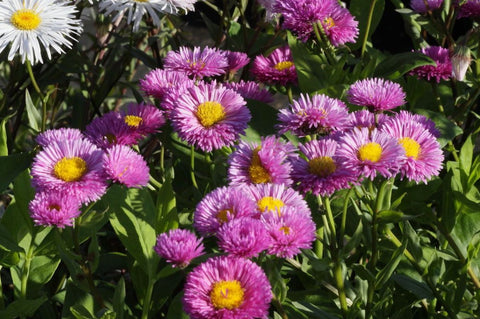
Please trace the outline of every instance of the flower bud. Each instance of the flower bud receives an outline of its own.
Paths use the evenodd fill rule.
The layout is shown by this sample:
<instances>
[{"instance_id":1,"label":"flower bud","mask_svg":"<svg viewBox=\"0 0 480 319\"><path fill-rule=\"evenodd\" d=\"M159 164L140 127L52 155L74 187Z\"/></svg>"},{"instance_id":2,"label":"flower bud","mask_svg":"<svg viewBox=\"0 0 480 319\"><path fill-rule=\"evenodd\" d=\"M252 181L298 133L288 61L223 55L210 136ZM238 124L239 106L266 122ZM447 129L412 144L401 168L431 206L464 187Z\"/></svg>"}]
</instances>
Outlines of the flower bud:
<instances>
[{"instance_id":1,"label":"flower bud","mask_svg":"<svg viewBox=\"0 0 480 319\"><path fill-rule=\"evenodd\" d=\"M452 64L452 69L453 77L459 81L463 81L465 77L466 72L470 64L471 60L471 53L469 48L465 46L460 45L455 47L453 54L451 58Z\"/></svg>"}]
</instances>

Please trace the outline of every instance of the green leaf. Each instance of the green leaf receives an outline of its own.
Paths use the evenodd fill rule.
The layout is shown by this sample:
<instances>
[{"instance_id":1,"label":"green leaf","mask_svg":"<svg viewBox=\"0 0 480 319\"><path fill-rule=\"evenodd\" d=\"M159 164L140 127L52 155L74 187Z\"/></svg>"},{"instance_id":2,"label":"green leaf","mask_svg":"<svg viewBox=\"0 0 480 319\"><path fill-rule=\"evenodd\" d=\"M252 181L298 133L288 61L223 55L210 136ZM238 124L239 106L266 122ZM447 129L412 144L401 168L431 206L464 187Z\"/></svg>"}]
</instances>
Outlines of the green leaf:
<instances>
[{"instance_id":1,"label":"green leaf","mask_svg":"<svg viewBox=\"0 0 480 319\"><path fill-rule=\"evenodd\" d=\"M388 210L383 210L379 212L378 211L377 217L381 223L395 223L400 221L404 219L405 218L405 214L404 213L400 211Z\"/></svg>"},{"instance_id":2,"label":"green leaf","mask_svg":"<svg viewBox=\"0 0 480 319\"><path fill-rule=\"evenodd\" d=\"M123 277L121 277L118 282L116 286L113 298L113 310L115 311L116 315L116 319L123 319L124 317L124 309L126 293L125 286L125 281Z\"/></svg>"},{"instance_id":3,"label":"green leaf","mask_svg":"<svg viewBox=\"0 0 480 319\"><path fill-rule=\"evenodd\" d=\"M33 102L29 93L28 89L25 89L25 100L27 115L30 127L34 129L36 132L40 131L41 116L40 113L35 106Z\"/></svg>"},{"instance_id":4,"label":"green leaf","mask_svg":"<svg viewBox=\"0 0 480 319\"><path fill-rule=\"evenodd\" d=\"M358 49L362 44L366 31L371 3L374 1L370 0L371 1L364 0L352 0L350 3L349 11L354 15L358 23L359 34L356 43L351 45L352 49ZM380 21L382 17L385 6L385 0L377 0L374 7L368 38L372 35Z\"/></svg>"},{"instance_id":5,"label":"green leaf","mask_svg":"<svg viewBox=\"0 0 480 319\"><path fill-rule=\"evenodd\" d=\"M387 58L378 65L374 73L374 77L381 77L386 78L392 80L397 79L417 67L428 65L436 65L436 63L430 58L421 53L415 52L406 52L402 53L396 54Z\"/></svg>"},{"instance_id":6,"label":"green leaf","mask_svg":"<svg viewBox=\"0 0 480 319\"><path fill-rule=\"evenodd\" d=\"M183 292L178 294L174 297L174 298L169 308L166 319L189 319L189 317L183 310L182 297L183 299Z\"/></svg>"},{"instance_id":7,"label":"green leaf","mask_svg":"<svg viewBox=\"0 0 480 319\"><path fill-rule=\"evenodd\" d=\"M15 114L11 114L5 117L4 117L0 123L0 157L3 157L8 155L7 136L6 124L11 117ZM0 187L0 191L3 190ZM0 176L2 176L1 174L0 172ZM1 164L0 167L2 167Z\"/></svg>"},{"instance_id":8,"label":"green leaf","mask_svg":"<svg viewBox=\"0 0 480 319\"><path fill-rule=\"evenodd\" d=\"M169 178L168 176L160 189L157 194L157 203L156 207L157 213L157 218L155 224L155 230L157 234L165 232L171 229L177 228L179 223L178 218L178 214L176 208L176 199L174 191L172 185L170 176Z\"/></svg>"},{"instance_id":9,"label":"green leaf","mask_svg":"<svg viewBox=\"0 0 480 319\"><path fill-rule=\"evenodd\" d=\"M389 280L393 273L396 269L403 256L405 250L405 246L403 244L402 246L396 249L393 254L390 260L385 267L381 270L380 270L376 276L376 284L375 282L376 287L383 287L387 282Z\"/></svg>"},{"instance_id":10,"label":"green leaf","mask_svg":"<svg viewBox=\"0 0 480 319\"><path fill-rule=\"evenodd\" d=\"M460 162L459 160L461 170L465 173L465 177L470 175L470 171L472 164L473 154L474 144L473 140L472 135L469 135L462 146L460 151L459 158Z\"/></svg>"},{"instance_id":11,"label":"green leaf","mask_svg":"<svg viewBox=\"0 0 480 319\"><path fill-rule=\"evenodd\" d=\"M303 302L293 301L292 304L293 307L301 311L306 314L309 318L334 319L338 317L334 316L333 316L319 308L315 305L311 303L304 301Z\"/></svg>"},{"instance_id":12,"label":"green leaf","mask_svg":"<svg viewBox=\"0 0 480 319\"><path fill-rule=\"evenodd\" d=\"M37 299L33 299L21 300L23 299L16 300L9 304L5 310L0 311L0 318L5 319L14 319L20 317L29 317L33 316L38 308L46 301L47 301L47 297L43 296Z\"/></svg>"},{"instance_id":13,"label":"green leaf","mask_svg":"<svg viewBox=\"0 0 480 319\"><path fill-rule=\"evenodd\" d=\"M467 253L467 249L469 244L474 237L480 230L480 205L478 210L474 213L462 214L458 214L456 222L451 234L454 239L461 250L462 250L464 257Z\"/></svg>"},{"instance_id":14,"label":"green leaf","mask_svg":"<svg viewBox=\"0 0 480 319\"><path fill-rule=\"evenodd\" d=\"M33 153L19 153L6 156L0 156L0 191L5 190L9 185L20 173L28 168L31 164L33 157Z\"/></svg>"},{"instance_id":15,"label":"green leaf","mask_svg":"<svg viewBox=\"0 0 480 319\"><path fill-rule=\"evenodd\" d=\"M428 286L428 285L422 282L417 281L408 276L401 274L396 274L391 277L399 286L415 295L419 300L426 299L430 300L434 298L434 294Z\"/></svg>"},{"instance_id":16,"label":"green leaf","mask_svg":"<svg viewBox=\"0 0 480 319\"><path fill-rule=\"evenodd\" d=\"M463 130L458 126L447 118L444 114L424 109L419 108L415 108L415 112L425 116L435 122L436 128L440 131L441 135L438 139L441 147L443 147L450 141L457 136L463 133Z\"/></svg>"},{"instance_id":17,"label":"green leaf","mask_svg":"<svg viewBox=\"0 0 480 319\"><path fill-rule=\"evenodd\" d=\"M245 136L242 136L242 140L254 142L260 142L262 136L265 136L275 134L274 124L277 120L278 111L271 106L265 103L259 101L247 99L247 105L251 113L252 117L249 123L249 126L246 132Z\"/></svg>"},{"instance_id":18,"label":"green leaf","mask_svg":"<svg viewBox=\"0 0 480 319\"><path fill-rule=\"evenodd\" d=\"M62 319L77 319L76 315L86 316L84 318L95 318L94 313L94 300L93 296L81 289L77 286L69 279L66 286L66 290L65 301L62 308Z\"/></svg>"}]
</instances>

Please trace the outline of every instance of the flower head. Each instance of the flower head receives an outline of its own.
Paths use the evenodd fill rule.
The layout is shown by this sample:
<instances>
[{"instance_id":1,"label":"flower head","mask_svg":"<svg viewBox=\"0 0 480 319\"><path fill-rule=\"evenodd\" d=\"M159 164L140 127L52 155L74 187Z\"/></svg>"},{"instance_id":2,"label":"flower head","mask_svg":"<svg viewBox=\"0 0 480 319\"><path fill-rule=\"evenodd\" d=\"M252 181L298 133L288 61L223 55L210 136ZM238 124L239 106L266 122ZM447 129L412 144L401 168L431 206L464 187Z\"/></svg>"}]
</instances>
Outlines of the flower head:
<instances>
[{"instance_id":1,"label":"flower head","mask_svg":"<svg viewBox=\"0 0 480 319\"><path fill-rule=\"evenodd\" d=\"M271 286L267 277L262 269L256 264L248 259L220 256L209 259L195 268L187 277L184 289L183 305L186 313L193 319L209 319L220 318L227 319L242 318L246 319L261 318L267 318L269 305L272 298Z\"/></svg>"},{"instance_id":2,"label":"flower head","mask_svg":"<svg viewBox=\"0 0 480 319\"><path fill-rule=\"evenodd\" d=\"M431 11L435 10L441 7L443 3L443 0L411 0L410 5L414 11L422 13L425 13L430 10Z\"/></svg>"},{"instance_id":3,"label":"flower head","mask_svg":"<svg viewBox=\"0 0 480 319\"><path fill-rule=\"evenodd\" d=\"M400 110L400 112L394 117L399 120L397 121L404 122L410 122L412 121L422 125L431 134L436 138L440 137L441 133L440 132L436 127L436 124L430 119L420 114L415 114L404 110ZM379 125L381 126L384 124L382 123Z\"/></svg>"},{"instance_id":4,"label":"flower head","mask_svg":"<svg viewBox=\"0 0 480 319\"><path fill-rule=\"evenodd\" d=\"M138 104L136 103L130 103L126 105L126 109L121 111L120 113L122 116L124 121L129 127L133 131L137 134L144 136L156 132L160 126L162 126L166 121L161 111L155 107L155 106L143 103Z\"/></svg>"},{"instance_id":5,"label":"flower head","mask_svg":"<svg viewBox=\"0 0 480 319\"><path fill-rule=\"evenodd\" d=\"M263 102L265 103L269 103L273 101L273 97L269 91L260 87L259 84L253 81L245 81L241 80L240 82L230 82L224 83L225 87L233 90L239 94L245 99L251 99Z\"/></svg>"},{"instance_id":6,"label":"flower head","mask_svg":"<svg viewBox=\"0 0 480 319\"><path fill-rule=\"evenodd\" d=\"M379 78L371 78L369 79L361 80L354 83L347 92L347 96L349 103L366 107L373 112L378 112L395 108L404 104L406 95L402 88L399 84Z\"/></svg>"},{"instance_id":7,"label":"flower head","mask_svg":"<svg viewBox=\"0 0 480 319\"><path fill-rule=\"evenodd\" d=\"M333 46L337 47L342 45L348 42L353 44L358 35L359 31L358 27L358 23L349 11L339 5L335 5L331 11L320 21L327 37L330 41Z\"/></svg>"},{"instance_id":8,"label":"flower head","mask_svg":"<svg viewBox=\"0 0 480 319\"><path fill-rule=\"evenodd\" d=\"M250 59L246 53L241 52L237 52L226 50L224 50L223 53L227 59L228 63L227 70L227 72L232 73L233 73L240 69L246 65L250 62Z\"/></svg>"},{"instance_id":9,"label":"flower head","mask_svg":"<svg viewBox=\"0 0 480 319\"><path fill-rule=\"evenodd\" d=\"M199 256L204 254L204 247L201 239L198 239L191 231L179 229L174 229L166 233L158 234L156 245L154 248L155 252L162 258L163 258L174 267L184 268L188 266L191 260Z\"/></svg>"},{"instance_id":10,"label":"flower head","mask_svg":"<svg viewBox=\"0 0 480 319\"><path fill-rule=\"evenodd\" d=\"M187 81L191 81L189 77L185 73L173 71L171 70L155 69L146 74L144 78L140 80L140 87L147 95L152 96L158 100L163 101L165 95L171 90L175 90L177 86L180 86L183 82Z\"/></svg>"},{"instance_id":11,"label":"flower head","mask_svg":"<svg viewBox=\"0 0 480 319\"><path fill-rule=\"evenodd\" d=\"M36 137L35 141L40 145L44 147L48 146L49 144L64 140L75 140L84 138L80 130L72 128L61 128L59 129L55 129L47 130L41 133Z\"/></svg>"},{"instance_id":12,"label":"flower head","mask_svg":"<svg viewBox=\"0 0 480 319\"><path fill-rule=\"evenodd\" d=\"M92 122L87 125L85 132L85 136L93 143L99 147L106 149L114 145L135 145L141 137L139 133L129 127L120 113L112 111L105 114L92 120Z\"/></svg>"},{"instance_id":13,"label":"flower head","mask_svg":"<svg viewBox=\"0 0 480 319\"><path fill-rule=\"evenodd\" d=\"M350 122L349 126L352 128L362 128L364 127L372 130L380 125L387 119L388 119L388 115L381 113L373 113L368 110L362 109L364 110L355 111L349 114L349 122Z\"/></svg>"},{"instance_id":14,"label":"flower head","mask_svg":"<svg viewBox=\"0 0 480 319\"><path fill-rule=\"evenodd\" d=\"M412 75L416 75L420 78L428 78L426 80L435 79L437 83L442 79L446 80L452 76L452 64L448 49L437 46L426 47L419 51L432 59L436 62L436 66L430 65L426 65L418 67L409 72Z\"/></svg>"},{"instance_id":15,"label":"flower head","mask_svg":"<svg viewBox=\"0 0 480 319\"><path fill-rule=\"evenodd\" d=\"M166 70L171 70L183 73L193 78L198 79L205 77L220 75L225 73L228 66L228 60L224 53L214 48L205 47L203 50L195 46L193 50L187 47L180 47L178 52L176 51L169 51L164 61L164 66Z\"/></svg>"},{"instance_id":16,"label":"flower head","mask_svg":"<svg viewBox=\"0 0 480 319\"><path fill-rule=\"evenodd\" d=\"M131 149L130 147L122 145L115 145L106 150L106 156L104 165L106 174L107 174L108 178L125 185L128 187L138 187L147 186L149 179L149 169L145 161L142 156Z\"/></svg>"},{"instance_id":17,"label":"flower head","mask_svg":"<svg viewBox=\"0 0 480 319\"><path fill-rule=\"evenodd\" d=\"M285 46L274 50L268 57L258 56L255 58L251 72L260 82L271 84L278 84L284 86L288 84L297 82L297 76L295 66L293 62L293 58L289 47Z\"/></svg>"},{"instance_id":18,"label":"flower head","mask_svg":"<svg viewBox=\"0 0 480 319\"><path fill-rule=\"evenodd\" d=\"M55 226L59 228L63 228L66 226L71 226L74 218L78 217L81 213L80 209L81 205L80 200L65 193L46 191L44 192L39 192L35 194L35 198L29 203L30 214L36 225L49 226Z\"/></svg>"},{"instance_id":19,"label":"flower head","mask_svg":"<svg viewBox=\"0 0 480 319\"><path fill-rule=\"evenodd\" d=\"M459 8L459 12L458 13L457 18L470 17L476 17L480 16L480 0L467 0L466 2L462 4Z\"/></svg>"}]
</instances>

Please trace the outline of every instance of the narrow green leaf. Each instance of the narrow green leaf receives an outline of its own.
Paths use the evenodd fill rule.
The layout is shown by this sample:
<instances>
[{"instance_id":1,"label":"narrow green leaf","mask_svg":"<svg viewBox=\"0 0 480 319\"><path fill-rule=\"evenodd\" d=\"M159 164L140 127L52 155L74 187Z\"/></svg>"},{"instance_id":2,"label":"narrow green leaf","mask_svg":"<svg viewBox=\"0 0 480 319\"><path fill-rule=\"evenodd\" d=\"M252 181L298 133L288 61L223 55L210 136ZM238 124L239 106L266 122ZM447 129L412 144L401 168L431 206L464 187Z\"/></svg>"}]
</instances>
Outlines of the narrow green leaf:
<instances>
[{"instance_id":1,"label":"narrow green leaf","mask_svg":"<svg viewBox=\"0 0 480 319\"><path fill-rule=\"evenodd\" d=\"M166 319L189 319L189 317L183 310L183 305L182 300L183 296L183 292L175 296L169 308Z\"/></svg>"},{"instance_id":2,"label":"narrow green leaf","mask_svg":"<svg viewBox=\"0 0 480 319\"><path fill-rule=\"evenodd\" d=\"M41 116L40 113L37 108L34 104L29 93L28 89L25 89L25 99L27 115L30 127L34 129L36 132L40 131Z\"/></svg>"},{"instance_id":3,"label":"narrow green leaf","mask_svg":"<svg viewBox=\"0 0 480 319\"><path fill-rule=\"evenodd\" d=\"M469 135L462 146L460 152L459 156L460 162L460 167L463 172L464 172L466 176L470 176L470 171L472 164L473 155L474 143L472 136L473 135Z\"/></svg>"},{"instance_id":4,"label":"narrow green leaf","mask_svg":"<svg viewBox=\"0 0 480 319\"><path fill-rule=\"evenodd\" d=\"M350 12L354 15L358 23L359 34L356 43L351 45L352 49L359 49L365 36L368 19L369 16L370 6L373 1L363 0L351 0L349 8ZM373 12L368 38L372 35L379 23L383 15L384 10L385 6L385 0L376 0Z\"/></svg>"},{"instance_id":5,"label":"narrow green leaf","mask_svg":"<svg viewBox=\"0 0 480 319\"><path fill-rule=\"evenodd\" d=\"M406 275L400 274L396 274L391 277L399 286L415 295L419 300L426 299L430 300L434 298L434 295L430 288L424 283L416 280Z\"/></svg>"},{"instance_id":6,"label":"narrow green leaf","mask_svg":"<svg viewBox=\"0 0 480 319\"><path fill-rule=\"evenodd\" d=\"M402 246L396 249L393 254L390 260L387 264L383 269L379 271L376 277L376 286L379 287L383 287L387 282L390 278L400 262L403 256L403 254L405 250L405 246L403 244Z\"/></svg>"},{"instance_id":7,"label":"narrow green leaf","mask_svg":"<svg viewBox=\"0 0 480 319\"><path fill-rule=\"evenodd\" d=\"M116 319L123 319L124 317L124 309L126 293L125 286L125 281L123 277L121 277L118 282L116 286L113 298L113 309L117 315Z\"/></svg>"},{"instance_id":8,"label":"narrow green leaf","mask_svg":"<svg viewBox=\"0 0 480 319\"><path fill-rule=\"evenodd\" d=\"M176 209L176 199L174 191L172 185L170 176L168 177L160 189L157 194L157 203L156 207L157 213L157 218L155 224L155 230L157 234L165 232L171 229L177 228L179 223L177 210Z\"/></svg>"},{"instance_id":9,"label":"narrow green leaf","mask_svg":"<svg viewBox=\"0 0 480 319\"><path fill-rule=\"evenodd\" d=\"M23 299L16 300L9 304L5 310L0 311L0 318L5 319L14 319L20 317L28 317L33 316L36 310L46 301L47 301L47 297L43 296L37 299L33 299L21 300Z\"/></svg>"},{"instance_id":10,"label":"narrow green leaf","mask_svg":"<svg viewBox=\"0 0 480 319\"><path fill-rule=\"evenodd\" d=\"M28 168L31 164L33 157L33 153L19 153L6 156L0 156L0 191L5 190L9 185L20 173Z\"/></svg>"},{"instance_id":11,"label":"narrow green leaf","mask_svg":"<svg viewBox=\"0 0 480 319\"><path fill-rule=\"evenodd\" d=\"M4 117L0 123L0 157L3 157L8 155L7 136L6 124L11 117L15 114L11 114L5 117ZM0 174L1 177L3 175L1 174ZM1 168L1 163L0 166ZM0 191L2 190L1 188Z\"/></svg>"}]
</instances>

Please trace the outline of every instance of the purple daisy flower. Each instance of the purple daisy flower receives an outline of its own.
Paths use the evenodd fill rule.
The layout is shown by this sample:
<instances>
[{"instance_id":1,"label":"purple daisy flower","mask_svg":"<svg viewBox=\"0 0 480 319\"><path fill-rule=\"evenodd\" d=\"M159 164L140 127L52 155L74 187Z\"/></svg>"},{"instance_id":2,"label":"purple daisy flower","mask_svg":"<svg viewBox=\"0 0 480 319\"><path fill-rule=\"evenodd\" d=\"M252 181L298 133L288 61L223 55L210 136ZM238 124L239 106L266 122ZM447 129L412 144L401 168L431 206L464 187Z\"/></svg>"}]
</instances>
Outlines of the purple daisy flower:
<instances>
[{"instance_id":1,"label":"purple daisy flower","mask_svg":"<svg viewBox=\"0 0 480 319\"><path fill-rule=\"evenodd\" d=\"M373 113L367 110L359 110L349 114L349 120L350 124L348 125L352 128L367 128L371 130L381 125L385 121L389 118L387 114L381 113Z\"/></svg>"},{"instance_id":2,"label":"purple daisy flower","mask_svg":"<svg viewBox=\"0 0 480 319\"><path fill-rule=\"evenodd\" d=\"M404 163L406 159L403 149L394 138L385 133L381 132L376 129L370 131L367 127L360 129L354 129L343 136L339 142L339 146L336 154L341 157L346 167L351 168L356 171L358 175L362 175L373 180L376 176L378 171L384 178L389 178L397 174L400 168Z\"/></svg>"},{"instance_id":3,"label":"purple daisy flower","mask_svg":"<svg viewBox=\"0 0 480 319\"><path fill-rule=\"evenodd\" d=\"M164 67L168 70L172 70L185 73L187 75L196 79L224 74L229 65L226 56L220 51L214 48L205 47L203 50L195 46L193 50L186 47L180 47L178 52L176 51L169 51L164 60Z\"/></svg>"},{"instance_id":4,"label":"purple daisy flower","mask_svg":"<svg viewBox=\"0 0 480 319\"><path fill-rule=\"evenodd\" d=\"M201 84L195 87L189 88L177 99L176 108L171 111L171 119L173 128L181 138L191 145L195 145L204 151L209 151L233 144L238 138L240 134L243 134L251 117L250 112L246 106L245 100L237 93L213 82L209 84Z\"/></svg>"},{"instance_id":5,"label":"purple daisy flower","mask_svg":"<svg viewBox=\"0 0 480 319\"><path fill-rule=\"evenodd\" d=\"M152 96L158 100L162 101L165 96L169 90L174 89L182 83L186 81L192 81L185 73L172 71L173 70L154 69L147 74L144 78L140 80L140 87L147 95Z\"/></svg>"},{"instance_id":6,"label":"purple daisy flower","mask_svg":"<svg viewBox=\"0 0 480 319\"><path fill-rule=\"evenodd\" d=\"M76 198L64 193L47 191L43 192L35 193L35 197L29 204L30 214L36 225L49 226L55 226L59 228L63 228L66 226L72 226L74 218L78 217L81 213L80 209L81 205L80 201Z\"/></svg>"},{"instance_id":7,"label":"purple daisy flower","mask_svg":"<svg viewBox=\"0 0 480 319\"><path fill-rule=\"evenodd\" d=\"M255 76L257 80L261 82L276 85L274 84L284 85L297 83L297 75L290 48L287 46L275 49L268 57L261 56L257 56L254 61L251 72Z\"/></svg>"},{"instance_id":8,"label":"purple daisy flower","mask_svg":"<svg viewBox=\"0 0 480 319\"><path fill-rule=\"evenodd\" d=\"M459 7L457 18L470 17L476 17L480 16L480 0L469 0Z\"/></svg>"},{"instance_id":9,"label":"purple daisy flower","mask_svg":"<svg viewBox=\"0 0 480 319\"><path fill-rule=\"evenodd\" d=\"M228 178L231 185L254 184L269 183L290 185L292 181L290 177L291 165L288 160L290 156L294 156L294 152L295 148L289 143L285 143L282 139L274 136L269 136L262 139L261 146L254 143L250 143L242 141L238 146L236 151L231 154L228 160L229 167L228 172Z\"/></svg>"},{"instance_id":10,"label":"purple daisy flower","mask_svg":"<svg viewBox=\"0 0 480 319\"><path fill-rule=\"evenodd\" d=\"M128 187L138 187L147 186L149 179L149 169L145 161L142 156L131 149L130 147L122 145L115 145L106 150L106 156L104 164L105 171L109 179L127 186Z\"/></svg>"},{"instance_id":11,"label":"purple daisy flower","mask_svg":"<svg viewBox=\"0 0 480 319\"><path fill-rule=\"evenodd\" d=\"M452 75L452 64L448 49L437 46L432 46L427 48L424 48L419 51L432 59L436 62L436 66L431 65L427 65L415 68L408 74L412 75L416 75L420 78L425 78L428 80L435 79L438 84L441 79L448 80Z\"/></svg>"},{"instance_id":12,"label":"purple daisy flower","mask_svg":"<svg viewBox=\"0 0 480 319\"><path fill-rule=\"evenodd\" d=\"M243 319L266 318L268 314L269 304L272 298L271 286L267 277L261 267L248 259L225 256L220 256L209 259L192 270L187 277L184 289L183 305L186 313L193 319L213 319L217 318L228 319Z\"/></svg>"},{"instance_id":13,"label":"purple daisy flower","mask_svg":"<svg viewBox=\"0 0 480 319\"><path fill-rule=\"evenodd\" d=\"M402 105L406 103L405 99L406 95L402 88L399 84L380 78L371 78L358 81L352 84L347 92L347 101L352 104L367 107L372 112L379 112L392 109Z\"/></svg>"},{"instance_id":14,"label":"purple daisy flower","mask_svg":"<svg viewBox=\"0 0 480 319\"><path fill-rule=\"evenodd\" d=\"M397 121L404 122L409 122L413 121L418 123L424 126L424 128L428 130L433 136L437 138L440 137L440 132L436 127L436 126L435 122L425 116L419 114L415 114L404 110L400 110L400 112L394 118L399 120ZM385 125L389 125L387 122Z\"/></svg>"},{"instance_id":15,"label":"purple daisy flower","mask_svg":"<svg viewBox=\"0 0 480 319\"><path fill-rule=\"evenodd\" d=\"M166 121L161 111L155 107L155 106L143 103L138 104L136 103L130 103L126 105L126 109L120 112L125 122L130 128L133 131L140 135L144 136L156 132Z\"/></svg>"},{"instance_id":16,"label":"purple daisy flower","mask_svg":"<svg viewBox=\"0 0 480 319\"><path fill-rule=\"evenodd\" d=\"M358 21L356 21L350 12L346 9L338 5L333 7L333 9L320 21L327 37L330 41L333 46L337 47L342 45L348 42L353 43L357 37L359 32L358 27Z\"/></svg>"},{"instance_id":17,"label":"purple daisy flower","mask_svg":"<svg viewBox=\"0 0 480 319\"><path fill-rule=\"evenodd\" d=\"M156 245L154 248L155 252L162 258L163 258L174 267L184 268L188 266L192 259L204 254L204 246L201 239L198 239L191 231L180 229L173 229L166 233L158 234Z\"/></svg>"},{"instance_id":18,"label":"purple daisy flower","mask_svg":"<svg viewBox=\"0 0 480 319\"><path fill-rule=\"evenodd\" d=\"M94 201L100 198L106 192L106 177L103 169L103 165L105 156L104 152L86 140L66 140L50 144L37 154L34 158L31 171L33 187L38 191L51 192L59 192L74 197L83 203Z\"/></svg>"},{"instance_id":19,"label":"purple daisy flower","mask_svg":"<svg viewBox=\"0 0 480 319\"><path fill-rule=\"evenodd\" d=\"M339 146L337 142L331 139L326 138L321 140L312 140L304 145L300 145L299 148L304 157L299 157L291 162L293 167L292 176L299 190L304 193L311 192L315 195L328 196L332 195L337 190L349 188L358 181L358 173L350 167L344 165L343 159L337 155Z\"/></svg>"},{"instance_id":20,"label":"purple daisy flower","mask_svg":"<svg viewBox=\"0 0 480 319\"><path fill-rule=\"evenodd\" d=\"M250 59L246 53L240 52L236 52L227 50L223 50L225 51L222 51L227 59L228 62L227 73L233 73L240 69L246 65L250 62Z\"/></svg>"},{"instance_id":21,"label":"purple daisy flower","mask_svg":"<svg viewBox=\"0 0 480 319\"><path fill-rule=\"evenodd\" d=\"M426 13L426 12L435 10L441 7L443 3L443 0L411 0L410 5L413 10L420 13Z\"/></svg>"},{"instance_id":22,"label":"purple daisy flower","mask_svg":"<svg viewBox=\"0 0 480 319\"><path fill-rule=\"evenodd\" d=\"M177 107L177 102L179 98L185 94L188 94L187 90L192 87L196 86L193 80L189 79L189 80L178 83L176 87L173 87L166 92L163 99L160 103L160 108L163 110L166 117L170 118L171 111ZM204 81L198 81L202 84L205 85Z\"/></svg>"},{"instance_id":23,"label":"purple daisy flower","mask_svg":"<svg viewBox=\"0 0 480 319\"><path fill-rule=\"evenodd\" d=\"M253 217L257 213L256 208L256 204L240 187L220 187L207 194L197 205L194 214L194 226L197 231L204 236L215 234L222 224L229 222L230 220L242 217Z\"/></svg>"},{"instance_id":24,"label":"purple daisy flower","mask_svg":"<svg viewBox=\"0 0 480 319\"><path fill-rule=\"evenodd\" d=\"M273 102L273 97L271 93L267 90L260 87L259 84L253 81L245 81L241 80L240 82L228 82L224 84L226 88L231 89L235 91L239 94L245 99L251 99L259 101L266 103L270 103Z\"/></svg>"},{"instance_id":25,"label":"purple daisy flower","mask_svg":"<svg viewBox=\"0 0 480 319\"><path fill-rule=\"evenodd\" d=\"M76 140L84 138L80 130L72 128L61 128L57 129L47 130L39 134L35 139L36 142L43 147L45 147L52 143L64 140Z\"/></svg>"},{"instance_id":26,"label":"purple daisy flower","mask_svg":"<svg viewBox=\"0 0 480 319\"><path fill-rule=\"evenodd\" d=\"M440 146L435 137L421 124L412 119L408 120L401 116L397 116L383 125L381 130L395 138L398 142L403 147L406 160L400 169L402 178L406 176L408 180L413 180L417 182L423 181L425 184L432 176L437 176L442 168L442 164L444 156Z\"/></svg>"},{"instance_id":27,"label":"purple daisy flower","mask_svg":"<svg viewBox=\"0 0 480 319\"><path fill-rule=\"evenodd\" d=\"M300 249L308 249L312 247L312 243L316 238L316 226L315 224L309 215L302 214L298 214L294 208L290 207L284 207L281 212L281 214L274 212L267 212L262 215L261 219L264 223L267 230L271 238L271 244L268 250L268 254L275 255L281 258L291 258L301 252Z\"/></svg>"},{"instance_id":28,"label":"purple daisy flower","mask_svg":"<svg viewBox=\"0 0 480 319\"><path fill-rule=\"evenodd\" d=\"M99 147L105 149L115 145L135 145L141 137L138 133L130 129L120 113L116 112L109 112L102 116L93 119L91 123L87 125L85 132L85 136L93 143Z\"/></svg>"},{"instance_id":29,"label":"purple daisy flower","mask_svg":"<svg viewBox=\"0 0 480 319\"><path fill-rule=\"evenodd\" d=\"M301 94L299 99L293 101L289 108L280 110L278 116L279 123L277 126L281 135L289 131L301 137L314 134L327 135L333 131L344 130L347 126L349 117L347 108L343 102L337 99L331 98L322 94L313 95L311 98L305 94Z\"/></svg>"},{"instance_id":30,"label":"purple daisy flower","mask_svg":"<svg viewBox=\"0 0 480 319\"><path fill-rule=\"evenodd\" d=\"M267 233L264 225L260 220L246 217L236 219L222 225L216 235L218 242L219 248L224 251L233 256L247 258L255 257L270 246L270 237Z\"/></svg>"}]
</instances>

